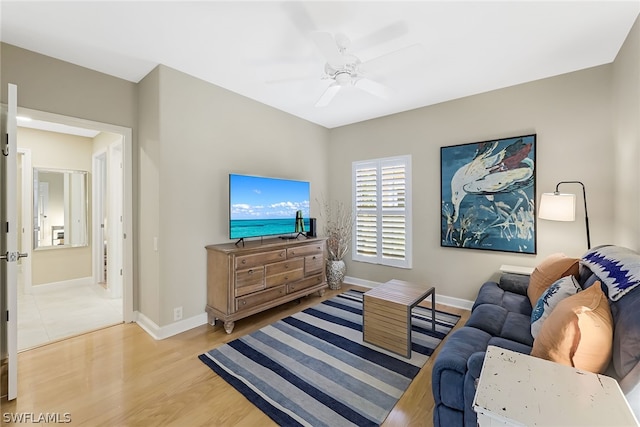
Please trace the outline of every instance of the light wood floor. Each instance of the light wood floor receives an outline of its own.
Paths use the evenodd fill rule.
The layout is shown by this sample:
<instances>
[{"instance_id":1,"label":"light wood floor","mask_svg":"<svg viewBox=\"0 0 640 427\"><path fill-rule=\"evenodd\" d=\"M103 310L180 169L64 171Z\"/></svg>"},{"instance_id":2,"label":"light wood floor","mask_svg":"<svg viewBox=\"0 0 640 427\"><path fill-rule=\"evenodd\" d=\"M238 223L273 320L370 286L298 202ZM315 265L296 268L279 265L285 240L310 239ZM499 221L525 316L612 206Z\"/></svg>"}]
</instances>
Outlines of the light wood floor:
<instances>
[{"instance_id":1,"label":"light wood floor","mask_svg":"<svg viewBox=\"0 0 640 427\"><path fill-rule=\"evenodd\" d=\"M222 329L204 325L167 339L156 341L134 323L114 326L20 353L18 358L19 398L11 402L1 401L1 414L14 413L70 413L71 425L112 426L199 426L271 426L276 424L201 362L196 356L213 348L317 303L321 299L316 295L302 299L301 303L292 302L260 314L238 321L232 334L228 335ZM431 368L435 357L431 357L382 426L432 426L433 398L431 388ZM469 311L442 306L436 308L463 315L456 328L464 324L469 315ZM328 291L323 298L328 298L351 287L346 285L341 291Z\"/></svg>"}]
</instances>

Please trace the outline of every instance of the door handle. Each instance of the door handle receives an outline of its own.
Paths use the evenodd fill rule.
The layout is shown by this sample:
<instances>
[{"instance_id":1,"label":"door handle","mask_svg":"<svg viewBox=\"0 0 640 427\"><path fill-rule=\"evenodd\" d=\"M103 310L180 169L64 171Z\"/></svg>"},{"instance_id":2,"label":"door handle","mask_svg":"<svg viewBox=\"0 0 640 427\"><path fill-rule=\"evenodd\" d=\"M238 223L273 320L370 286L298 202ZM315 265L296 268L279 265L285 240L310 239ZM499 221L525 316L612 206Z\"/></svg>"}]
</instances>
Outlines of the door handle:
<instances>
[{"instance_id":1,"label":"door handle","mask_svg":"<svg viewBox=\"0 0 640 427\"><path fill-rule=\"evenodd\" d=\"M4 259L8 262L16 262L18 259L28 257L28 253L11 252L7 252L4 254L0 255L0 259Z\"/></svg>"}]
</instances>

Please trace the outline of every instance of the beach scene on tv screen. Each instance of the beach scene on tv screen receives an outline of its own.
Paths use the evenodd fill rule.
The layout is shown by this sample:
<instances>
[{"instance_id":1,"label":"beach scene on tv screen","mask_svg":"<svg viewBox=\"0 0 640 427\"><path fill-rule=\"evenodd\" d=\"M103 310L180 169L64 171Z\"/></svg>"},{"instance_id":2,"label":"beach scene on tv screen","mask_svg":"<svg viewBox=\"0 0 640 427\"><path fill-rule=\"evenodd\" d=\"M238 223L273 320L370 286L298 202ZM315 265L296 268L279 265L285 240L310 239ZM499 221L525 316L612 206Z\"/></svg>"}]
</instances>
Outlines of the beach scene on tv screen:
<instances>
[{"instance_id":1,"label":"beach scene on tv screen","mask_svg":"<svg viewBox=\"0 0 640 427\"><path fill-rule=\"evenodd\" d=\"M305 230L309 230L309 201L310 195L308 182L242 175L230 175L229 189L230 193L230 238L240 238L295 233L296 211L302 211L304 222Z\"/></svg>"}]
</instances>

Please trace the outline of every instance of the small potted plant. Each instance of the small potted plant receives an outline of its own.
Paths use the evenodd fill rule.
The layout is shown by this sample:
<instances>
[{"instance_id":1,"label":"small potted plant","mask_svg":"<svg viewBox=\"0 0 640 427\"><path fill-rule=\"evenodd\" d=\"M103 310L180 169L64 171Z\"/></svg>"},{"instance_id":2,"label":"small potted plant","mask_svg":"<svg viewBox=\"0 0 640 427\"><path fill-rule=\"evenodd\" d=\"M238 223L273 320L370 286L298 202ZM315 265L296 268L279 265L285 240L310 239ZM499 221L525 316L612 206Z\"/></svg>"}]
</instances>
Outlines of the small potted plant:
<instances>
[{"instance_id":1,"label":"small potted plant","mask_svg":"<svg viewBox=\"0 0 640 427\"><path fill-rule=\"evenodd\" d=\"M353 219L351 210L345 206L343 202L323 202L321 218L324 220L324 233L327 239L326 244L328 254L327 261L327 280L330 289L340 289L344 279L346 268L343 259L349 249L352 238L352 233Z\"/></svg>"}]
</instances>

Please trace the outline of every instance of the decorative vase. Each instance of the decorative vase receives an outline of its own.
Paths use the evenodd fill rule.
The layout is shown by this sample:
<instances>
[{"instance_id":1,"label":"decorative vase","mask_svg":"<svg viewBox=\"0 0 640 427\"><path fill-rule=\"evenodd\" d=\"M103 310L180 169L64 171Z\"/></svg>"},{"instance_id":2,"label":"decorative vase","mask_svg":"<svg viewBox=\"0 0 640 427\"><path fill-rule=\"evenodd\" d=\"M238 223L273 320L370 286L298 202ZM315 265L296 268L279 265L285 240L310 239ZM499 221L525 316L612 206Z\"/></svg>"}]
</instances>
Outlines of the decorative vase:
<instances>
[{"instance_id":1,"label":"decorative vase","mask_svg":"<svg viewBox=\"0 0 640 427\"><path fill-rule=\"evenodd\" d=\"M342 285L344 278L346 269L346 265L343 260L327 260L327 279L328 285L330 289L340 289Z\"/></svg>"}]
</instances>

